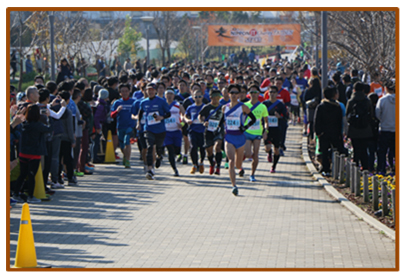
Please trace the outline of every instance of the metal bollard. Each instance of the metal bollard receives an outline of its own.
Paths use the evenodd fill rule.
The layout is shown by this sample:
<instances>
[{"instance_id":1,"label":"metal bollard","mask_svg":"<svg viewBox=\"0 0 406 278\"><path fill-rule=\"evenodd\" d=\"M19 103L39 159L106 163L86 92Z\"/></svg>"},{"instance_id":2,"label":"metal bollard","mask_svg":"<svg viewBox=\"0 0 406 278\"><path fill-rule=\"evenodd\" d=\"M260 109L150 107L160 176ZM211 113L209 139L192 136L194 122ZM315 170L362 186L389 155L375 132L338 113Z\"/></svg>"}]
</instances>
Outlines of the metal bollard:
<instances>
[{"instance_id":1,"label":"metal bollard","mask_svg":"<svg viewBox=\"0 0 406 278\"><path fill-rule=\"evenodd\" d=\"M355 184L355 196L359 197L361 193L360 192L360 182L361 172L358 168L357 166L355 172L356 177Z\"/></svg>"},{"instance_id":2,"label":"metal bollard","mask_svg":"<svg viewBox=\"0 0 406 278\"><path fill-rule=\"evenodd\" d=\"M373 176L372 179L373 190L372 199L373 210L376 211L379 209L379 189L378 178L375 176Z\"/></svg>"},{"instance_id":3,"label":"metal bollard","mask_svg":"<svg viewBox=\"0 0 406 278\"><path fill-rule=\"evenodd\" d=\"M340 184L344 183L344 174L345 160L345 156L346 155L342 154L340 156L339 170L339 174L338 176L339 182Z\"/></svg>"},{"instance_id":4,"label":"metal bollard","mask_svg":"<svg viewBox=\"0 0 406 278\"><path fill-rule=\"evenodd\" d=\"M351 183L350 185L351 189L351 193L355 193L356 174L357 168L356 164L355 162L351 162Z\"/></svg>"},{"instance_id":5,"label":"metal bollard","mask_svg":"<svg viewBox=\"0 0 406 278\"><path fill-rule=\"evenodd\" d=\"M345 187L350 187L351 181L351 164L349 156L346 160L346 171L345 175L346 175Z\"/></svg>"},{"instance_id":6,"label":"metal bollard","mask_svg":"<svg viewBox=\"0 0 406 278\"><path fill-rule=\"evenodd\" d=\"M392 214L394 223L396 226L396 209L395 211L396 207L396 189L394 189L391 191L392 205Z\"/></svg>"},{"instance_id":7,"label":"metal bollard","mask_svg":"<svg viewBox=\"0 0 406 278\"><path fill-rule=\"evenodd\" d=\"M368 170L364 170L362 174L363 176L363 199L364 203L369 203L369 190L368 173L369 173Z\"/></svg>"},{"instance_id":8,"label":"metal bollard","mask_svg":"<svg viewBox=\"0 0 406 278\"><path fill-rule=\"evenodd\" d=\"M382 204L382 208L383 216L389 215L388 214L388 195L387 182L383 181L381 184L381 192Z\"/></svg>"}]
</instances>

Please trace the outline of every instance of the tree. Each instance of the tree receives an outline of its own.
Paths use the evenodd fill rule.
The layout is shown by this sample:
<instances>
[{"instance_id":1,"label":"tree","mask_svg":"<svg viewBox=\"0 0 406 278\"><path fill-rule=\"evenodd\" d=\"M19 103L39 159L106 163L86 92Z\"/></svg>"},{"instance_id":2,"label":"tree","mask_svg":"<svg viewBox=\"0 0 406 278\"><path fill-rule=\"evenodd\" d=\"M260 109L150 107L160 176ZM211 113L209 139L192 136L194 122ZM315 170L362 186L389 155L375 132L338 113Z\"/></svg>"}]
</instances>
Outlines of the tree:
<instances>
[{"instance_id":1,"label":"tree","mask_svg":"<svg viewBox=\"0 0 406 278\"><path fill-rule=\"evenodd\" d=\"M175 11L165 11L161 12L154 12L154 16L153 25L157 35L158 39L159 46L161 50L161 56L163 66L165 62L165 55L167 54L169 64L171 61L171 56L170 49L172 42L181 37L183 33L185 28L180 24L180 20L177 16Z\"/></svg>"},{"instance_id":2,"label":"tree","mask_svg":"<svg viewBox=\"0 0 406 278\"><path fill-rule=\"evenodd\" d=\"M358 69L362 69L370 74L376 71L380 71L384 68L383 75L390 75L395 70L396 60L395 54L396 40L396 13L392 11L341 11L339 12L328 12L328 39L329 49L335 49L339 51L331 58L337 58L347 61L351 61L351 66ZM313 27L315 22L320 25L320 14L317 13L313 16L307 17L301 12L299 18L304 30L309 30L320 42L320 32L316 33Z\"/></svg>"},{"instance_id":3,"label":"tree","mask_svg":"<svg viewBox=\"0 0 406 278\"><path fill-rule=\"evenodd\" d=\"M134 60L137 53L137 52L143 50L142 46L140 44L141 39L142 41L142 36L141 32L137 32L136 28L131 26L131 22L132 22L131 18L128 14L126 17L124 30L123 34L121 38L119 38L118 47L117 49L121 54L127 56L125 57L131 56Z\"/></svg>"}]
</instances>

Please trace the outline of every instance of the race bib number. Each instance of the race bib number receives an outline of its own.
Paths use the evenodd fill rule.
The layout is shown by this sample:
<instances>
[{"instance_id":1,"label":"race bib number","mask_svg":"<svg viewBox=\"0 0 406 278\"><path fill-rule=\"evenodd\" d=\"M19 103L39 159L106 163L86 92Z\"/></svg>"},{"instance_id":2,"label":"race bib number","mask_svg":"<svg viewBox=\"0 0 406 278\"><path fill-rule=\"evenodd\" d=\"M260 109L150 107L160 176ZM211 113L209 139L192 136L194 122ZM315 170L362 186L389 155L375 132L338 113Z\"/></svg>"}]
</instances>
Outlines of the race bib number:
<instances>
[{"instance_id":1,"label":"race bib number","mask_svg":"<svg viewBox=\"0 0 406 278\"><path fill-rule=\"evenodd\" d=\"M219 121L217 120L210 120L209 119L208 124L207 130L212 132L216 130L219 124Z\"/></svg>"},{"instance_id":2,"label":"race bib number","mask_svg":"<svg viewBox=\"0 0 406 278\"><path fill-rule=\"evenodd\" d=\"M382 87L378 87L380 88L376 88L374 91L378 96L379 98L382 94Z\"/></svg>"},{"instance_id":3,"label":"race bib number","mask_svg":"<svg viewBox=\"0 0 406 278\"><path fill-rule=\"evenodd\" d=\"M247 129L251 130L259 130L260 128L260 121L257 119L255 123Z\"/></svg>"},{"instance_id":4,"label":"race bib number","mask_svg":"<svg viewBox=\"0 0 406 278\"><path fill-rule=\"evenodd\" d=\"M171 117L166 119L165 120L165 125L167 129L170 129L177 128L177 124L176 119L175 117Z\"/></svg>"},{"instance_id":5,"label":"race bib number","mask_svg":"<svg viewBox=\"0 0 406 278\"><path fill-rule=\"evenodd\" d=\"M241 125L240 121L240 117L234 117L230 116L228 117L227 118L226 125L228 130L233 131L239 130L239 128Z\"/></svg>"},{"instance_id":6,"label":"race bib number","mask_svg":"<svg viewBox=\"0 0 406 278\"><path fill-rule=\"evenodd\" d=\"M298 106L299 104L297 99L297 95L293 93L291 95L290 93L291 101L291 105Z\"/></svg>"},{"instance_id":7,"label":"race bib number","mask_svg":"<svg viewBox=\"0 0 406 278\"><path fill-rule=\"evenodd\" d=\"M143 115L142 120L141 118L140 124L145 125L145 122L146 114L144 111Z\"/></svg>"},{"instance_id":8,"label":"race bib number","mask_svg":"<svg viewBox=\"0 0 406 278\"><path fill-rule=\"evenodd\" d=\"M147 116L147 121L148 125L154 125L160 123L160 121L156 121L154 117L153 116L154 114L159 115L155 112L150 112Z\"/></svg>"},{"instance_id":9,"label":"race bib number","mask_svg":"<svg viewBox=\"0 0 406 278\"><path fill-rule=\"evenodd\" d=\"M275 116L268 116L268 126L271 127L278 127L278 118Z\"/></svg>"}]
</instances>

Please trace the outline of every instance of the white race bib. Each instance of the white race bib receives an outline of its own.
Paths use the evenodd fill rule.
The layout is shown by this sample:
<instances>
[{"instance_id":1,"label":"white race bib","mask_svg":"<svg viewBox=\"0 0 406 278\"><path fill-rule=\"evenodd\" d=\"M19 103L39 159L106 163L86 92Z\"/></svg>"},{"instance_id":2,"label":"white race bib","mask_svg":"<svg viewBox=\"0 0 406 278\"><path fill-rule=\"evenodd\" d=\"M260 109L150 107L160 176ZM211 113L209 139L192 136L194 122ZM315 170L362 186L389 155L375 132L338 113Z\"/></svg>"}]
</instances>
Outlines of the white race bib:
<instances>
[{"instance_id":1,"label":"white race bib","mask_svg":"<svg viewBox=\"0 0 406 278\"><path fill-rule=\"evenodd\" d=\"M237 131L241 125L240 121L240 117L238 116L228 116L226 121L227 129L231 131Z\"/></svg>"},{"instance_id":2,"label":"white race bib","mask_svg":"<svg viewBox=\"0 0 406 278\"><path fill-rule=\"evenodd\" d=\"M175 117L172 117L165 119L165 123L166 129L176 129L178 128L176 119Z\"/></svg>"},{"instance_id":3,"label":"white race bib","mask_svg":"<svg viewBox=\"0 0 406 278\"><path fill-rule=\"evenodd\" d=\"M200 124L200 122L197 116L195 120L194 118L196 113L191 113L191 119L194 119L192 123L195 124Z\"/></svg>"},{"instance_id":4,"label":"white race bib","mask_svg":"<svg viewBox=\"0 0 406 278\"><path fill-rule=\"evenodd\" d=\"M209 120L208 123L209 123L207 129L207 130L212 132L216 130L219 124L219 120Z\"/></svg>"},{"instance_id":5,"label":"white race bib","mask_svg":"<svg viewBox=\"0 0 406 278\"><path fill-rule=\"evenodd\" d=\"M257 119L255 123L247 129L251 130L259 130L260 128L260 121Z\"/></svg>"},{"instance_id":6,"label":"white race bib","mask_svg":"<svg viewBox=\"0 0 406 278\"><path fill-rule=\"evenodd\" d=\"M155 112L150 112L147 116L147 121L148 125L154 125L160 123L160 121L156 121L154 117L153 116L154 114L159 115Z\"/></svg>"},{"instance_id":7,"label":"white race bib","mask_svg":"<svg viewBox=\"0 0 406 278\"><path fill-rule=\"evenodd\" d=\"M271 127L278 127L278 118L275 116L268 116L268 126Z\"/></svg>"}]
</instances>

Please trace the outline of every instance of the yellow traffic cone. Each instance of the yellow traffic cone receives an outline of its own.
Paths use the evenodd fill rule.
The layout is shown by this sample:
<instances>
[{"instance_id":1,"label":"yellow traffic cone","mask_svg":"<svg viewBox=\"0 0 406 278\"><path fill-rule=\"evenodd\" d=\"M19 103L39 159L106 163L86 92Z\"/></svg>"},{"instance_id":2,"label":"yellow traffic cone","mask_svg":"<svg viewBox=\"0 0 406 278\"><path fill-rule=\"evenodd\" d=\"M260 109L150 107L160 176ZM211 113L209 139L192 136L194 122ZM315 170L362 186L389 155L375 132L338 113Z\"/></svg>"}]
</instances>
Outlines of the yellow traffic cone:
<instances>
[{"instance_id":1,"label":"yellow traffic cone","mask_svg":"<svg viewBox=\"0 0 406 278\"><path fill-rule=\"evenodd\" d=\"M112 138L112 134L110 130L109 129L108 133L106 145L105 158L104 163L116 163L115 152L113 143Z\"/></svg>"},{"instance_id":2,"label":"yellow traffic cone","mask_svg":"<svg viewBox=\"0 0 406 278\"><path fill-rule=\"evenodd\" d=\"M15 261L14 268L32 268L37 267L37 261L32 226L30 216L29 206L28 203L24 203L22 208L22 212L20 224L19 234L17 246L16 257Z\"/></svg>"},{"instance_id":3,"label":"yellow traffic cone","mask_svg":"<svg viewBox=\"0 0 406 278\"><path fill-rule=\"evenodd\" d=\"M39 167L37 173L35 177L35 184L34 191L33 195L38 199L44 200L45 201L50 200L50 197L46 195L44 185L43 175L42 170L41 164L40 162Z\"/></svg>"}]
</instances>

